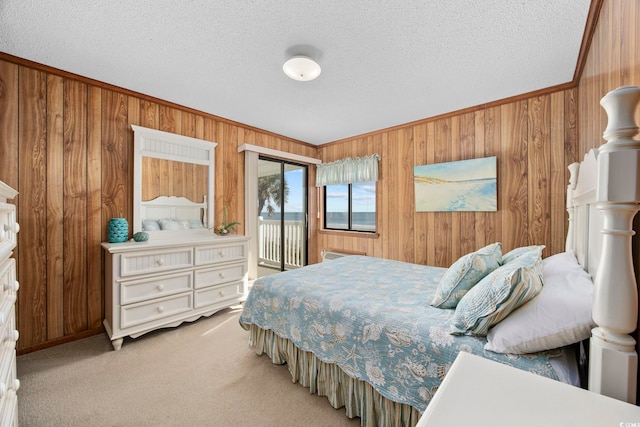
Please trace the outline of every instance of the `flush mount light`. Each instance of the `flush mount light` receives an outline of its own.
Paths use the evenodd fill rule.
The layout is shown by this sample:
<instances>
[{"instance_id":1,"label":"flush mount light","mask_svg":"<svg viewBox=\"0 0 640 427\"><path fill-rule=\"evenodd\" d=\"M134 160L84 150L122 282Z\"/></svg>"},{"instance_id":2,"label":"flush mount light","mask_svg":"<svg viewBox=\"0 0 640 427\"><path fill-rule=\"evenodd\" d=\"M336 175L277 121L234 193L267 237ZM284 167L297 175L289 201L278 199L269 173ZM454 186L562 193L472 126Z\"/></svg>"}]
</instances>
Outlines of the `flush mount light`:
<instances>
[{"instance_id":1,"label":"flush mount light","mask_svg":"<svg viewBox=\"0 0 640 427\"><path fill-rule=\"evenodd\" d=\"M320 75L321 71L320 65L310 58L305 56L294 56L285 62L283 66L283 70L286 75L291 78L298 81L309 81L315 79Z\"/></svg>"}]
</instances>

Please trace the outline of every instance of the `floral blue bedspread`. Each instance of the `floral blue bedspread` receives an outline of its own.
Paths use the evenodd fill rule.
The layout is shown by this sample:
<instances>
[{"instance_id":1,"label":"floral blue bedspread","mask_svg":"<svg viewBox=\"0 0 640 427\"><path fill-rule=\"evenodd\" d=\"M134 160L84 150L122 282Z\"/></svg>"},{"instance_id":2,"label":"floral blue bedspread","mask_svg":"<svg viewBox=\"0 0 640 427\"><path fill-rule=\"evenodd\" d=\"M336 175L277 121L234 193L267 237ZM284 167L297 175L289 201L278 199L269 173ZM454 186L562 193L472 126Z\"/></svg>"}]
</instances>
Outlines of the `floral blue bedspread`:
<instances>
[{"instance_id":1,"label":"floral blue bedspread","mask_svg":"<svg viewBox=\"0 0 640 427\"><path fill-rule=\"evenodd\" d=\"M449 334L449 326L454 310L433 308L430 304L439 280L445 269L363 256L349 256L261 278L255 282L247 299L240 320L241 325L253 324L290 340L303 350L311 352L324 362L336 364L350 376L368 382L383 396L396 402L408 404L421 411L425 409L454 360L458 352L464 351L558 380L546 354L520 356L499 354L483 350L487 339L468 336L454 336Z\"/></svg>"}]
</instances>

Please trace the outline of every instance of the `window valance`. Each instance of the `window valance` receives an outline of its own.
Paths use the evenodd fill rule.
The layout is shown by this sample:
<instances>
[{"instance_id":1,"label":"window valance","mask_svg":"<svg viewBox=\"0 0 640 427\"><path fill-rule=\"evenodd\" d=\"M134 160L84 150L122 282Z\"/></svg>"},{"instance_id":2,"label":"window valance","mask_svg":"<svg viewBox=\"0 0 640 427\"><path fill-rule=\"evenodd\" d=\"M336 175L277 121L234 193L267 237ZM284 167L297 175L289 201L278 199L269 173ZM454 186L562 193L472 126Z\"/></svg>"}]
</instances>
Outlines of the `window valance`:
<instances>
[{"instance_id":1,"label":"window valance","mask_svg":"<svg viewBox=\"0 0 640 427\"><path fill-rule=\"evenodd\" d=\"M354 158L347 158L332 162L320 164L316 166L316 187L338 184L343 184L359 182L378 181L378 163L381 157L377 154L373 154L369 156Z\"/></svg>"}]
</instances>

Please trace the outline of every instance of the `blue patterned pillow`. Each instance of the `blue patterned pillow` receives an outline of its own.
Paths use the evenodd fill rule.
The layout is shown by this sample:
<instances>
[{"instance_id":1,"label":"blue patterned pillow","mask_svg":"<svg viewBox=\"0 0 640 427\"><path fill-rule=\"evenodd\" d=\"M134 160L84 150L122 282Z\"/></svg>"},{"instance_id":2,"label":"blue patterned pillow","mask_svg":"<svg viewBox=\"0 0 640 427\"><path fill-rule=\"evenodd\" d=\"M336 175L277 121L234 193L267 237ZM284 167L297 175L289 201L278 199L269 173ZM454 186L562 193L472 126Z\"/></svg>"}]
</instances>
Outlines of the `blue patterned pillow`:
<instances>
[{"instance_id":1,"label":"blue patterned pillow","mask_svg":"<svg viewBox=\"0 0 640 427\"><path fill-rule=\"evenodd\" d=\"M189 228L192 229L200 229L204 228L204 225L199 220L195 220L191 219L193 220L189 220Z\"/></svg>"},{"instance_id":2,"label":"blue patterned pillow","mask_svg":"<svg viewBox=\"0 0 640 427\"><path fill-rule=\"evenodd\" d=\"M498 323L514 310L535 297L541 290L543 285L542 274L542 261L539 255L534 250L520 256L497 269L484 278L465 295L456 307L449 333L456 335L473 335L486 336L490 327Z\"/></svg>"},{"instance_id":3,"label":"blue patterned pillow","mask_svg":"<svg viewBox=\"0 0 640 427\"><path fill-rule=\"evenodd\" d=\"M158 221L160 225L161 230L179 230L182 228L178 222L174 220L166 219L162 219Z\"/></svg>"},{"instance_id":4,"label":"blue patterned pillow","mask_svg":"<svg viewBox=\"0 0 640 427\"><path fill-rule=\"evenodd\" d=\"M492 271L499 267L502 259L501 247L501 243L493 243L472 253L466 255L460 258L445 272L440 281L431 305L438 308L455 308L458 303L465 294L484 277Z\"/></svg>"},{"instance_id":5,"label":"blue patterned pillow","mask_svg":"<svg viewBox=\"0 0 640 427\"><path fill-rule=\"evenodd\" d=\"M160 226L156 220L143 220L142 223L142 230L147 231L156 231L160 230Z\"/></svg>"},{"instance_id":6,"label":"blue patterned pillow","mask_svg":"<svg viewBox=\"0 0 640 427\"><path fill-rule=\"evenodd\" d=\"M519 247L514 249L508 252L502 256L502 265L506 264L514 260L520 256L530 254L536 254L541 258L542 252L545 247L544 245L534 245L530 246Z\"/></svg>"}]
</instances>

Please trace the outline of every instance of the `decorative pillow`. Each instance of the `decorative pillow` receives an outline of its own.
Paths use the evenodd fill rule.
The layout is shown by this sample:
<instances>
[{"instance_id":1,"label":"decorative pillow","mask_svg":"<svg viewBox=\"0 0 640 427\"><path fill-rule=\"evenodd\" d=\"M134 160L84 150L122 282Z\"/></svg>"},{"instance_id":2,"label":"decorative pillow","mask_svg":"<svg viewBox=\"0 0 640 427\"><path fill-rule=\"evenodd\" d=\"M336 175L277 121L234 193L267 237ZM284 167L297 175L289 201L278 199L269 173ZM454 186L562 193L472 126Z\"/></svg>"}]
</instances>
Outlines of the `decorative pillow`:
<instances>
[{"instance_id":1,"label":"decorative pillow","mask_svg":"<svg viewBox=\"0 0 640 427\"><path fill-rule=\"evenodd\" d=\"M181 229L180 225L175 220L163 219L158 221L160 225L161 230L177 230Z\"/></svg>"},{"instance_id":2,"label":"decorative pillow","mask_svg":"<svg viewBox=\"0 0 640 427\"><path fill-rule=\"evenodd\" d=\"M465 255L452 264L442 277L440 281L431 305L440 308L455 308L462 297L475 285L483 278L492 271L499 267L502 257L500 243L493 243L472 253Z\"/></svg>"},{"instance_id":3,"label":"decorative pillow","mask_svg":"<svg viewBox=\"0 0 640 427\"><path fill-rule=\"evenodd\" d=\"M484 349L500 353L523 354L553 349L565 346L587 339L595 324L592 319L592 303L594 286L590 275L579 265L572 251L557 254L543 260L543 276L544 286L538 296L512 313L505 319L490 330L487 336L488 341Z\"/></svg>"},{"instance_id":4,"label":"decorative pillow","mask_svg":"<svg viewBox=\"0 0 640 427\"><path fill-rule=\"evenodd\" d=\"M490 327L498 323L510 313L536 296L542 289L542 259L534 253L528 253L521 256L495 270L483 279L462 298L455 311L449 333L456 335L475 335L482 336L486 335Z\"/></svg>"},{"instance_id":5,"label":"decorative pillow","mask_svg":"<svg viewBox=\"0 0 640 427\"><path fill-rule=\"evenodd\" d=\"M195 220L195 219L193 220L189 220L189 228L192 229L200 229L204 228L204 225L199 220Z\"/></svg>"},{"instance_id":6,"label":"decorative pillow","mask_svg":"<svg viewBox=\"0 0 640 427\"><path fill-rule=\"evenodd\" d=\"M184 230L186 230L190 228L190 224L188 220L175 220L178 225L179 229Z\"/></svg>"},{"instance_id":7,"label":"decorative pillow","mask_svg":"<svg viewBox=\"0 0 640 427\"><path fill-rule=\"evenodd\" d=\"M541 257L542 252L545 247L544 245L534 245L530 246L519 247L514 249L508 252L502 256L502 265L506 264L512 261L520 256L527 254L532 253L536 254Z\"/></svg>"},{"instance_id":8,"label":"decorative pillow","mask_svg":"<svg viewBox=\"0 0 640 427\"><path fill-rule=\"evenodd\" d=\"M142 223L142 230L147 231L158 231L160 230L160 226L157 220L143 220Z\"/></svg>"}]
</instances>

